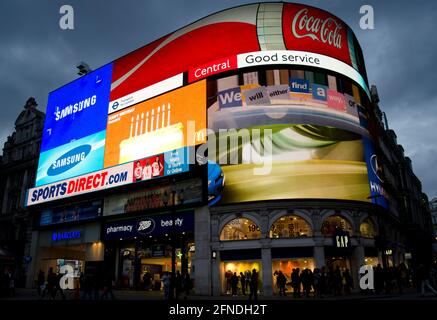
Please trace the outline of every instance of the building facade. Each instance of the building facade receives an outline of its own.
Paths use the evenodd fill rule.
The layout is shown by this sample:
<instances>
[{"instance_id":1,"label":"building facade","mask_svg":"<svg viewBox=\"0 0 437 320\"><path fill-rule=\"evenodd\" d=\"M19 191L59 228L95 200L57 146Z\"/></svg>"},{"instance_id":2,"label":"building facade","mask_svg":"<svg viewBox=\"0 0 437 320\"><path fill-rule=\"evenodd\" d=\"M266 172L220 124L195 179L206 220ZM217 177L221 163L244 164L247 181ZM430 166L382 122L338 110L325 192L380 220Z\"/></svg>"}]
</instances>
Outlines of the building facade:
<instances>
[{"instance_id":1,"label":"building facade","mask_svg":"<svg viewBox=\"0 0 437 320\"><path fill-rule=\"evenodd\" d=\"M24 201L35 220L31 235L27 284L31 287L39 270L72 270L77 276L87 273L115 280L119 288L148 288L162 291L162 274L176 270L190 274L197 295L230 295L230 278L234 273L248 278L254 269L259 273L259 289L265 296L276 294L276 274L280 271L290 278L293 269L332 268L350 272L356 285L361 265L391 266L405 263L412 267L429 259L430 224L426 198L407 158L394 133L384 123L376 87L369 88L362 51L353 31L337 17L317 8L291 3L258 3L229 9L209 16L159 39L50 93L45 124L42 136L38 169ZM30 187L27 179L23 186Z\"/></svg>"},{"instance_id":2,"label":"building facade","mask_svg":"<svg viewBox=\"0 0 437 320\"><path fill-rule=\"evenodd\" d=\"M3 149L3 154L0 169L0 206L1 210L0 219L0 247L6 250L12 257L9 258L7 264L15 274L16 282L17 286L24 286L27 269L31 259L30 252L31 234L34 227L33 220L29 210L24 207L27 188L34 186L43 126L45 114L37 109L37 104L34 98L29 98L15 122L15 131L8 137Z\"/></svg>"}]
</instances>

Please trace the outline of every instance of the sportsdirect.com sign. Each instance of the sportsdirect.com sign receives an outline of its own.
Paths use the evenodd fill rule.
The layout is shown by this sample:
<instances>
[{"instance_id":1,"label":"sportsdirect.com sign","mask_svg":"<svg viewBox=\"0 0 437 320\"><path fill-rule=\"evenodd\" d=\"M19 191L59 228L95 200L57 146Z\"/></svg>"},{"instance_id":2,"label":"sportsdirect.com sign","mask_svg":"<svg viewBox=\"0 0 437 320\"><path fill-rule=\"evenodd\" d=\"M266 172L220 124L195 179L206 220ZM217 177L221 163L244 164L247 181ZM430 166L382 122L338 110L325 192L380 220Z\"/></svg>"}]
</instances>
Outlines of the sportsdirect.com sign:
<instances>
[{"instance_id":1,"label":"sportsdirect.com sign","mask_svg":"<svg viewBox=\"0 0 437 320\"><path fill-rule=\"evenodd\" d=\"M147 165L142 166L142 160L127 163L73 178L42 186L29 189L26 201L27 206L74 196L90 192L117 187L135 182L147 180L175 174L185 172L189 170L189 166L187 160L188 154L186 147L162 154L154 156ZM142 173L147 171L149 165L153 169L148 177ZM160 159L164 159L163 164L159 165ZM140 171L139 176L135 176L134 171L136 174Z\"/></svg>"}]
</instances>

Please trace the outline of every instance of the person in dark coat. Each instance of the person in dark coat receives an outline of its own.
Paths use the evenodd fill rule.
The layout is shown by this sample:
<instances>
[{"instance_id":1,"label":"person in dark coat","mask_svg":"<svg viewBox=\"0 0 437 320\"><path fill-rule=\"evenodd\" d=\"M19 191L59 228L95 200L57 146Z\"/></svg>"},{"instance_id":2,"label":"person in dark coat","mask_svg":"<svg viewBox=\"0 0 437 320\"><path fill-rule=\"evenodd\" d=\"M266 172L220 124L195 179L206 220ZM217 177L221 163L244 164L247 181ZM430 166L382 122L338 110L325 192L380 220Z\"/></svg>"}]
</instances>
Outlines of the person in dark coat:
<instances>
[{"instance_id":1,"label":"person in dark coat","mask_svg":"<svg viewBox=\"0 0 437 320\"><path fill-rule=\"evenodd\" d=\"M293 297L295 298L299 298L300 296L301 278L300 273L300 269L298 268L294 269L293 269L291 276L291 280L293 289Z\"/></svg>"},{"instance_id":2,"label":"person in dark coat","mask_svg":"<svg viewBox=\"0 0 437 320\"><path fill-rule=\"evenodd\" d=\"M234 272L231 278L231 284L232 296L237 296L237 291L239 279L236 273L237 272Z\"/></svg>"},{"instance_id":3,"label":"person in dark coat","mask_svg":"<svg viewBox=\"0 0 437 320\"><path fill-rule=\"evenodd\" d=\"M285 290L286 284L286 278L282 271L279 271L277 275L277 283L279 290L279 295L282 296L286 296Z\"/></svg>"},{"instance_id":4,"label":"person in dark coat","mask_svg":"<svg viewBox=\"0 0 437 320\"><path fill-rule=\"evenodd\" d=\"M242 292L242 295L245 296L246 292L246 279L244 274L242 273L244 272L240 272L240 280Z\"/></svg>"},{"instance_id":5,"label":"person in dark coat","mask_svg":"<svg viewBox=\"0 0 437 320\"><path fill-rule=\"evenodd\" d=\"M254 300L258 300L258 273L255 268L254 270L253 268L252 272L250 286L250 291L249 300L252 300L252 296Z\"/></svg>"}]
</instances>

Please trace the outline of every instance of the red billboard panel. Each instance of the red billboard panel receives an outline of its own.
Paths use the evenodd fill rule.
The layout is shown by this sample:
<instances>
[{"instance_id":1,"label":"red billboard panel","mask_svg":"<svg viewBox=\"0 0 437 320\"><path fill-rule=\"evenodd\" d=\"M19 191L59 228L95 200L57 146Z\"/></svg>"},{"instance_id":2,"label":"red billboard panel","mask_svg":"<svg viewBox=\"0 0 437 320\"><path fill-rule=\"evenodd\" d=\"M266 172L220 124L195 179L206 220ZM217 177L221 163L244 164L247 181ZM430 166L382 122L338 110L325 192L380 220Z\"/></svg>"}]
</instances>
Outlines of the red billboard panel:
<instances>
[{"instance_id":1,"label":"red billboard panel","mask_svg":"<svg viewBox=\"0 0 437 320\"><path fill-rule=\"evenodd\" d=\"M308 6L296 4L284 4L283 13L283 33L285 44L287 49L313 52L333 57L351 65L351 61L348 44L347 31L348 27L340 20L327 12Z\"/></svg>"}]
</instances>

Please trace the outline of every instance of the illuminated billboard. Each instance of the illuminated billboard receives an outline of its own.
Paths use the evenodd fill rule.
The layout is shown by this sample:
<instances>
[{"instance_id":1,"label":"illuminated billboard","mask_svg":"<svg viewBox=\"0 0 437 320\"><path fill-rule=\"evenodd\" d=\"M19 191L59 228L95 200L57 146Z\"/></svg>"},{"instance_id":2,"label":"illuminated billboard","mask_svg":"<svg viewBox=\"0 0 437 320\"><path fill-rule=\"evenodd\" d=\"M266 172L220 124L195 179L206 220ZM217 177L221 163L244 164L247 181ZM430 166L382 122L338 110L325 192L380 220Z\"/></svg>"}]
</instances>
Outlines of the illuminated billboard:
<instances>
[{"instance_id":1,"label":"illuminated billboard","mask_svg":"<svg viewBox=\"0 0 437 320\"><path fill-rule=\"evenodd\" d=\"M112 63L90 73L59 89L49 94L45 122L41 146L39 163L37 171L36 186L42 185L98 170L103 168L103 160L106 131L107 109L111 81Z\"/></svg>"},{"instance_id":2,"label":"illuminated billboard","mask_svg":"<svg viewBox=\"0 0 437 320\"><path fill-rule=\"evenodd\" d=\"M263 126L276 130L283 124L295 129L295 125L313 125L323 129L331 127L363 137L367 137L366 120L362 115L361 91L370 96L360 47L351 29L338 18L322 10L304 5L287 3L260 3L231 8L206 17L163 37L96 70L51 93L49 97L35 187L29 190L27 204L31 205L84 193L189 171L188 162L181 162L188 148L206 143L206 129L252 129ZM207 97L207 82L221 73L254 71L280 65L284 68L311 68L350 79L349 91L330 82L321 82L288 73L284 79L282 69L269 77L282 80L263 83L254 78L242 84L220 85L214 97ZM119 174L127 179L112 184L107 178ZM370 166L371 160L357 155L356 159ZM343 146L342 135L330 137Z\"/></svg>"},{"instance_id":3,"label":"illuminated billboard","mask_svg":"<svg viewBox=\"0 0 437 320\"><path fill-rule=\"evenodd\" d=\"M106 135L106 142L104 166L107 167L150 156L156 154L206 142L205 130L206 126L206 81L201 81L196 83L173 91L124 109L108 116Z\"/></svg>"},{"instance_id":4,"label":"illuminated billboard","mask_svg":"<svg viewBox=\"0 0 437 320\"><path fill-rule=\"evenodd\" d=\"M380 178L379 169L367 128L367 118L365 109L361 104L361 98L353 84L325 74L317 83L313 80L314 73L282 68L282 69L262 69L245 74L240 73L213 81L208 87L217 88L208 92L208 100L213 102L208 107L208 128L212 129L208 137L208 154L209 158L208 189L210 204L225 204L255 201L289 199L335 199L374 202L373 197L382 197L378 204L386 206ZM337 84L349 89L338 89ZM274 73L281 76L275 78Z\"/></svg>"}]
</instances>

